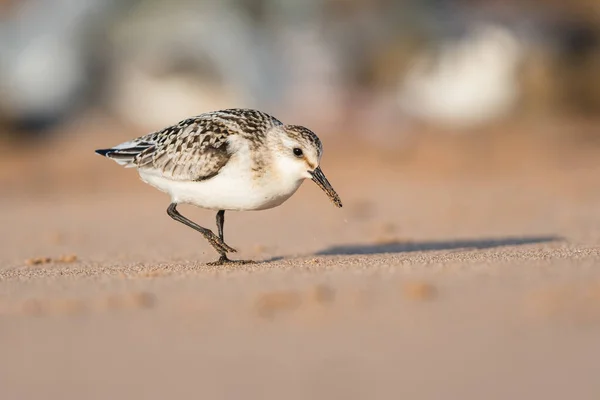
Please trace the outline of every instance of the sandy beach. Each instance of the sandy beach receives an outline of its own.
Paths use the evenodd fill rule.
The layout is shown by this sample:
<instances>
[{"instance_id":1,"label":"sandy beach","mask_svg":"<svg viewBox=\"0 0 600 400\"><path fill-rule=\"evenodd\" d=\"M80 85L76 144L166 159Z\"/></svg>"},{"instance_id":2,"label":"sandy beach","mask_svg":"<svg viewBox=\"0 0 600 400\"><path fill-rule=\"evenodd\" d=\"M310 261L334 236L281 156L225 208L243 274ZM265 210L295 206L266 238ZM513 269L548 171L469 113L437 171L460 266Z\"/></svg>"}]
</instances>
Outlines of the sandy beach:
<instances>
[{"instance_id":1,"label":"sandy beach","mask_svg":"<svg viewBox=\"0 0 600 400\"><path fill-rule=\"evenodd\" d=\"M290 399L382 399L386 398L429 399L598 399L600 392L597 376L600 357L600 160L594 147L568 147L560 142L525 142L505 138L496 143L476 142L465 152L456 152L444 142L421 153L360 152L360 146L349 144L336 148L334 140L325 138L326 154L321 165L344 202L342 210L334 208L314 184L306 182L286 204L270 211L226 214L226 241L239 250L235 257L255 259L257 264L227 267L206 267L217 256L198 234L167 217L168 197L141 183L133 170L124 170L91 152L113 139L90 134L89 138L54 142L32 152L14 153L3 160L2 182L6 190L0 206L0 386L3 399L163 399L167 398ZM183 205L181 213L214 230L214 213ZM15 167L25 172L16 179Z\"/></svg>"}]
</instances>

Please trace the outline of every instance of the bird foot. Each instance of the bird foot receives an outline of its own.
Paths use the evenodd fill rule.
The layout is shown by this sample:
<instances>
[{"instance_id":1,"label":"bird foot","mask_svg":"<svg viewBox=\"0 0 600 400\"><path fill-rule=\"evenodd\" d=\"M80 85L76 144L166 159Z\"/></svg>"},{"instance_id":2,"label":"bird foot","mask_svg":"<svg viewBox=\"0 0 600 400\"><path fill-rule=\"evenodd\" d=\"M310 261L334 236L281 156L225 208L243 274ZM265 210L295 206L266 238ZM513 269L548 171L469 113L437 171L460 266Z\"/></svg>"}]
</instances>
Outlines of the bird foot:
<instances>
[{"instance_id":1,"label":"bird foot","mask_svg":"<svg viewBox=\"0 0 600 400\"><path fill-rule=\"evenodd\" d=\"M221 239L217 236L210 232L211 233L206 236L206 238L214 249L218 252L222 254L227 253L233 253L238 251L228 245Z\"/></svg>"},{"instance_id":2,"label":"bird foot","mask_svg":"<svg viewBox=\"0 0 600 400\"><path fill-rule=\"evenodd\" d=\"M226 255L221 255L221 257L216 261L207 263L208 266L212 266L229 265L236 265L253 264L257 262L250 260L233 260L229 259Z\"/></svg>"}]
</instances>

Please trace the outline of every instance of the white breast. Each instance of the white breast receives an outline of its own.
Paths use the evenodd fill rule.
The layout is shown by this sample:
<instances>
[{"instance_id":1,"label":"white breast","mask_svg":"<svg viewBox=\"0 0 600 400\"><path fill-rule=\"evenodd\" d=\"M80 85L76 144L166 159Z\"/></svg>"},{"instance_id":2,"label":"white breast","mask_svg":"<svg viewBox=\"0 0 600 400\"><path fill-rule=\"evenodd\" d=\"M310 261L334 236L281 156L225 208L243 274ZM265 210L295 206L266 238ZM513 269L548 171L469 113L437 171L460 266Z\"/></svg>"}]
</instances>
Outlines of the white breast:
<instances>
[{"instance_id":1,"label":"white breast","mask_svg":"<svg viewBox=\"0 0 600 400\"><path fill-rule=\"evenodd\" d=\"M238 148L236 152L216 176L204 181L176 181L163 177L158 171L148 170L139 170L140 176L143 181L170 195L173 203L183 203L214 210L260 210L272 208L280 205L295 193L303 182L303 178L281 173L277 169L275 165L268 165L267 170L258 175L252 171L251 157L247 148Z\"/></svg>"}]
</instances>

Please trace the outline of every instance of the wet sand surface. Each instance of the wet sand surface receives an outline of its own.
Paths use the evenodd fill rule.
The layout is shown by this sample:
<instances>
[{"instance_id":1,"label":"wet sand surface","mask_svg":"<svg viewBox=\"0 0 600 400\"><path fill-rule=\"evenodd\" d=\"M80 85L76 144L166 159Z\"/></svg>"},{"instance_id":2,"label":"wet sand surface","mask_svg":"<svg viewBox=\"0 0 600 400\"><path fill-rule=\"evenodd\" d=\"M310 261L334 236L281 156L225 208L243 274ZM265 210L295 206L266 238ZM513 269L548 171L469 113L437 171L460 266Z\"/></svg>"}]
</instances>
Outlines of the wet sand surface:
<instances>
[{"instance_id":1,"label":"wet sand surface","mask_svg":"<svg viewBox=\"0 0 600 400\"><path fill-rule=\"evenodd\" d=\"M597 399L600 395L600 205L599 162L592 158L585 164L568 163L503 173L420 173L409 166L396 169L370 158L355 164L336 151L322 166L344 202L342 210L334 208L314 184L307 181L285 205L270 211L226 214L225 240L239 251L234 257L255 259L257 264L219 267L205 266L217 256L197 233L167 217L168 197L139 182L134 172L100 159L91 159L98 171L76 189L38 177L52 190L15 189L0 200L0 355L0 386L3 399L209 398L280 399L334 398L485 399L528 398L561 399ZM182 205L181 213L214 230L214 213Z\"/></svg>"}]
</instances>

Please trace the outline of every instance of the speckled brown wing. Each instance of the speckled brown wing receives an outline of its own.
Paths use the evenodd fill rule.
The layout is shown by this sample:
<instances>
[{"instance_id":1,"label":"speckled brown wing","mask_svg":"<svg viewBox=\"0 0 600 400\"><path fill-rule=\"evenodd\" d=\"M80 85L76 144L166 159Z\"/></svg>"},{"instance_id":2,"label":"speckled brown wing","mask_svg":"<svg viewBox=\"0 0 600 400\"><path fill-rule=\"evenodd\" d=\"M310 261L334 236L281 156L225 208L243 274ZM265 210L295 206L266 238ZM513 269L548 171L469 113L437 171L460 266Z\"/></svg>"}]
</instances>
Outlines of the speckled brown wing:
<instances>
[{"instance_id":1,"label":"speckled brown wing","mask_svg":"<svg viewBox=\"0 0 600 400\"><path fill-rule=\"evenodd\" d=\"M149 147L137 154L132 162L140 169L153 170L170 179L181 181L198 181L208 179L216 175L227 163L231 156L227 148L227 137L234 133L223 123L214 119L190 118L176 125L140 138L140 142L151 143Z\"/></svg>"},{"instance_id":2,"label":"speckled brown wing","mask_svg":"<svg viewBox=\"0 0 600 400\"><path fill-rule=\"evenodd\" d=\"M204 114L184 120L175 125L122 144L110 149L97 150L98 153L106 156L127 167L136 167L141 170L159 174L170 179L182 181L201 181L215 176L227 163L232 155L228 148L228 136L238 135L246 139L254 146L260 145L266 138L266 133L272 126L281 125L280 121L269 115L256 110L246 109L228 109Z\"/></svg>"}]
</instances>

